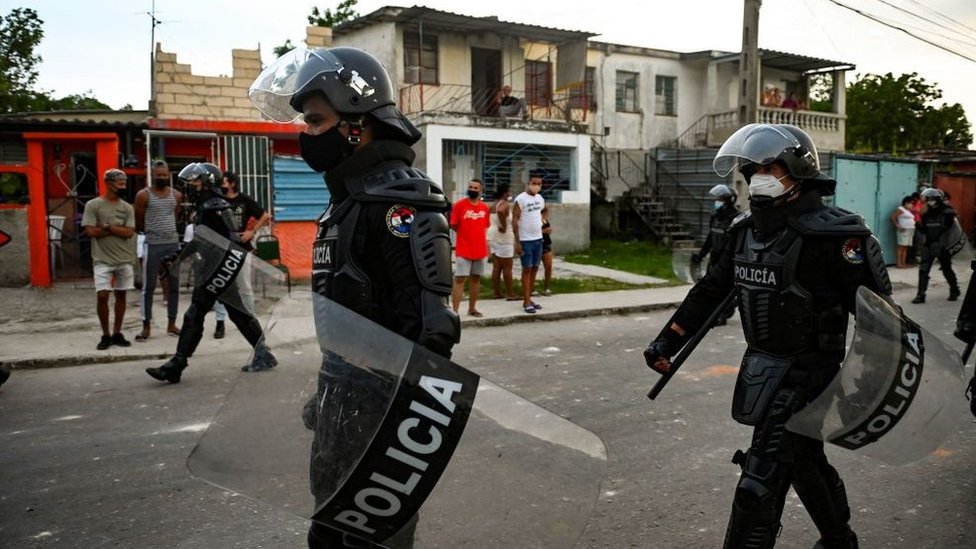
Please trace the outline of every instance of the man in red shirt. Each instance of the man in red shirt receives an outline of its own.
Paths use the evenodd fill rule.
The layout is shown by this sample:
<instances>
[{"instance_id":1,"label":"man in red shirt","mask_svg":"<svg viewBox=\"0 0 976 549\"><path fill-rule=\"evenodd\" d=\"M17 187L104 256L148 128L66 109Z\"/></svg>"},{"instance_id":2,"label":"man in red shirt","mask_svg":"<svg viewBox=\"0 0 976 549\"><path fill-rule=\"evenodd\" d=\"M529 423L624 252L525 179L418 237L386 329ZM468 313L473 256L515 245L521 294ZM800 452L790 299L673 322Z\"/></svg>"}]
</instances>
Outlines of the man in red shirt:
<instances>
[{"instance_id":1,"label":"man in red shirt","mask_svg":"<svg viewBox=\"0 0 976 549\"><path fill-rule=\"evenodd\" d=\"M455 257L456 261L452 297L453 310L457 313L463 295L465 279L469 279L469 305L468 314L477 317L484 316L475 308L480 288L480 277L484 272L488 254L487 231L490 225L490 209L481 199L483 187L480 179L472 179L467 186L467 197L459 200L452 206L450 221L451 228L456 234Z\"/></svg>"}]
</instances>

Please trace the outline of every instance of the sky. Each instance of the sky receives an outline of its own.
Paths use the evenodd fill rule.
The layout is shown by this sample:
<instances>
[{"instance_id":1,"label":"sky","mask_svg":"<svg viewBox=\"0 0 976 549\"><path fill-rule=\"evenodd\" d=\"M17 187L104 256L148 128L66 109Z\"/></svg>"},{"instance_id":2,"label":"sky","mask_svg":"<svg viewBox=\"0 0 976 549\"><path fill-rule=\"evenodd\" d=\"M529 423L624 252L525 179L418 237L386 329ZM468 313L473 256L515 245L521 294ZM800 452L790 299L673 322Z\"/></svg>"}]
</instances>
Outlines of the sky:
<instances>
[{"instance_id":1,"label":"sky","mask_svg":"<svg viewBox=\"0 0 976 549\"><path fill-rule=\"evenodd\" d=\"M830 0L764 0L760 12L759 47L855 64L857 69L847 74L849 82L859 74L918 73L926 82L939 85L944 94L941 102L962 103L971 122L976 120L976 0L835 0L876 15L964 54L969 60L920 41L840 7ZM0 15L20 6L35 9L43 21L44 37L37 52L42 56L37 86L58 96L92 91L96 98L116 109L130 103L136 110L148 108L152 0L0 0ZM355 8L362 16L386 5L418 5L473 16L497 16L500 20L595 33L599 41L685 52L704 50L738 51L741 46L742 2L733 0L643 0L497 0L479 3L443 0L374 1L360 0ZM265 65L273 60L272 48L289 39L300 46L311 7L334 8L340 0L321 2L302 0L155 0L155 16L161 23L155 28L155 39L165 51L177 54L178 62L191 64L194 74L214 75L231 74L231 48L261 49ZM914 17L905 11L925 17L928 21Z\"/></svg>"}]
</instances>

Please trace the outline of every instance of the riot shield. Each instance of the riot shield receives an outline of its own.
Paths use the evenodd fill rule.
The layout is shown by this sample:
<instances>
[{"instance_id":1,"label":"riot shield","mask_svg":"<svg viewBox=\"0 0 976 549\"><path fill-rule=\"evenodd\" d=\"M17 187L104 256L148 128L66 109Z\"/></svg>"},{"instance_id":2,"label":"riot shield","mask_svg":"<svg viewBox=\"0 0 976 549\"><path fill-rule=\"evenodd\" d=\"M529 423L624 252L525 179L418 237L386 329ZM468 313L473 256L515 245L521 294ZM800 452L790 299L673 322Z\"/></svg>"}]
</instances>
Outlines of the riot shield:
<instances>
[{"instance_id":1,"label":"riot shield","mask_svg":"<svg viewBox=\"0 0 976 549\"><path fill-rule=\"evenodd\" d=\"M193 237L170 268L187 269L196 288L213 294L221 303L256 317L262 314L267 314L286 292L286 281L283 273L273 266L263 261L238 244L232 242L206 226L197 226L194 231Z\"/></svg>"},{"instance_id":2,"label":"riot shield","mask_svg":"<svg viewBox=\"0 0 976 549\"><path fill-rule=\"evenodd\" d=\"M689 248L673 248L672 253L672 266L675 277L689 284L694 284L701 280L707 271L709 257L705 256L698 261L693 261L692 256L696 254L697 250Z\"/></svg>"},{"instance_id":3,"label":"riot shield","mask_svg":"<svg viewBox=\"0 0 976 549\"><path fill-rule=\"evenodd\" d=\"M852 344L838 374L821 394L787 422L787 428L796 433L826 441L891 464L905 464L922 458L934 451L949 433L953 422L966 413L961 398L955 397L963 386L963 368L958 354L933 335L866 288L860 287L856 299L856 328Z\"/></svg>"},{"instance_id":4,"label":"riot shield","mask_svg":"<svg viewBox=\"0 0 976 549\"><path fill-rule=\"evenodd\" d=\"M606 463L606 448L597 436L327 299L313 294L318 344L293 345L293 353L279 353L280 366L265 376L241 376L187 462L193 475L219 487L282 508L348 534L393 549L398 540L415 537L417 547L453 548L466 546L570 548L582 532L596 502ZM285 299L280 316L289 317L298 300Z\"/></svg>"}]
</instances>

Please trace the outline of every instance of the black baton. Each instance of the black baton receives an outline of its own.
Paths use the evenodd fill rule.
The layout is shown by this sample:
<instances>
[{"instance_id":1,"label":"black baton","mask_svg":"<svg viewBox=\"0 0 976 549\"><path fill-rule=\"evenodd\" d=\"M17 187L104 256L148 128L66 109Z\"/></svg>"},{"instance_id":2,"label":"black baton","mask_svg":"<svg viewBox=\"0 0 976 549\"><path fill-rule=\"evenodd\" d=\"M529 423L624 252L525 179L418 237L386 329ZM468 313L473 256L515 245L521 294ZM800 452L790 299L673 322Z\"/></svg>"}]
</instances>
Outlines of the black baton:
<instances>
[{"instance_id":1,"label":"black baton","mask_svg":"<svg viewBox=\"0 0 976 549\"><path fill-rule=\"evenodd\" d=\"M695 335L684 345L680 351L671 362L671 366L668 372L663 374L647 395L649 399L654 400L664 388L669 381L680 367L701 341L708 332L725 312L732 303L735 297L735 292L733 289L722 301Z\"/></svg>"}]
</instances>

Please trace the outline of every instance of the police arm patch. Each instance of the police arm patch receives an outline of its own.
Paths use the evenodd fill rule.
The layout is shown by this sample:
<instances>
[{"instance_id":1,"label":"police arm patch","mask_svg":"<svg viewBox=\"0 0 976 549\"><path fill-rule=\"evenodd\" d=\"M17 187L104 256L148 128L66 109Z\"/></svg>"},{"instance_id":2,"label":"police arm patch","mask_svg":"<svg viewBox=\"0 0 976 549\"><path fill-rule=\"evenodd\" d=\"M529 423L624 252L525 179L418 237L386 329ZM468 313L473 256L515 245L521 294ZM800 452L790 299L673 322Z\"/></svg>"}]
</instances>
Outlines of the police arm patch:
<instances>
[{"instance_id":1,"label":"police arm patch","mask_svg":"<svg viewBox=\"0 0 976 549\"><path fill-rule=\"evenodd\" d=\"M846 261L852 264L862 264L865 260L864 246L862 240L858 238L849 238L844 243L841 251L842 255Z\"/></svg>"},{"instance_id":2,"label":"police arm patch","mask_svg":"<svg viewBox=\"0 0 976 549\"><path fill-rule=\"evenodd\" d=\"M386 225L389 232L395 236L402 238L408 238L410 234L411 229L416 213L415 209L407 205L396 204L389 209L386 215Z\"/></svg>"}]
</instances>

